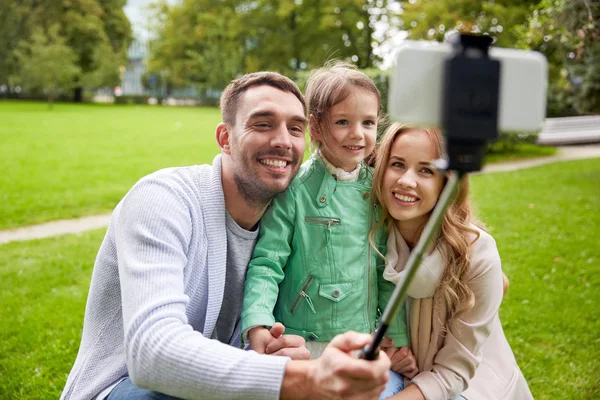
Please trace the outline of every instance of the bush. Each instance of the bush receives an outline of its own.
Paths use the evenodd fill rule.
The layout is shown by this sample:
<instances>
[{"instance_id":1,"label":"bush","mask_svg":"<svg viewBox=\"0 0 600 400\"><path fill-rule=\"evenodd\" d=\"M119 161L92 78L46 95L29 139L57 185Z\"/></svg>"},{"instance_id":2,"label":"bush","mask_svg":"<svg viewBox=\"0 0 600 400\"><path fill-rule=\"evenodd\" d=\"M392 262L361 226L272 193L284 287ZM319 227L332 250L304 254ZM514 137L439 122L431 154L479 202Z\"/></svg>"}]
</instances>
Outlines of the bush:
<instances>
[{"instance_id":1,"label":"bush","mask_svg":"<svg viewBox=\"0 0 600 400\"><path fill-rule=\"evenodd\" d=\"M148 102L149 96L145 95L123 95L121 96L116 96L115 99L114 103L117 104L148 104Z\"/></svg>"},{"instance_id":2,"label":"bush","mask_svg":"<svg viewBox=\"0 0 600 400\"><path fill-rule=\"evenodd\" d=\"M487 150L487 154L502 153L508 153L516 151L518 146L523 143L536 144L539 133L510 132L501 132L498 139L492 143L488 143Z\"/></svg>"}]
</instances>

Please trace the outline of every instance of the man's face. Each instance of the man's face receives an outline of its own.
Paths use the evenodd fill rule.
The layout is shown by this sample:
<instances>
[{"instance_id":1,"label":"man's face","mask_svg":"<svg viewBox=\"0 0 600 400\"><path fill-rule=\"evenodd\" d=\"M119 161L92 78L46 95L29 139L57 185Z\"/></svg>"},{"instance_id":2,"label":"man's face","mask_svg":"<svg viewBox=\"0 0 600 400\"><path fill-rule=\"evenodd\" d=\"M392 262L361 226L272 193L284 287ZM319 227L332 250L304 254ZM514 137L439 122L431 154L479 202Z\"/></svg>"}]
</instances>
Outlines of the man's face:
<instances>
[{"instance_id":1,"label":"man's face","mask_svg":"<svg viewBox=\"0 0 600 400\"><path fill-rule=\"evenodd\" d=\"M235 126L229 127L231 148L231 166L234 179L241 193L249 200L259 204L268 202L272 197L286 189L299 169L305 148L305 133L306 121L302 104L294 94L269 86L262 85L250 88L239 97L235 122Z\"/></svg>"}]
</instances>

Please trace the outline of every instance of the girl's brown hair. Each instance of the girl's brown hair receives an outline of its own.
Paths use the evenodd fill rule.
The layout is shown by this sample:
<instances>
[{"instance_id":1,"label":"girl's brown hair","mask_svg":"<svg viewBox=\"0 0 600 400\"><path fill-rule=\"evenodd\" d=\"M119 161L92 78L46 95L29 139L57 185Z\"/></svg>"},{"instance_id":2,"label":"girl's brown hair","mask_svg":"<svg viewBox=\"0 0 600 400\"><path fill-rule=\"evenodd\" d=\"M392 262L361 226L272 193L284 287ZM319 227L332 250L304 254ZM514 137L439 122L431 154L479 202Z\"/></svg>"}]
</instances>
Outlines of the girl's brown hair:
<instances>
[{"instance_id":1,"label":"girl's brown hair","mask_svg":"<svg viewBox=\"0 0 600 400\"><path fill-rule=\"evenodd\" d=\"M351 94L353 90L358 88L366 90L372 93L376 96L378 104L378 112L381 107L379 91L371 79L350 64L338 61L330 61L322 67L312 71L307 81L305 98L308 106L308 119L312 116L316 119L317 128L326 135L328 131L328 112L332 107L341 102ZM312 151L321 145L319 141L315 139L311 133L310 145Z\"/></svg>"},{"instance_id":2,"label":"girl's brown hair","mask_svg":"<svg viewBox=\"0 0 600 400\"><path fill-rule=\"evenodd\" d=\"M471 225L484 226L473 217L468 195L469 184L468 177L463 177L456 196L445 213L440 232L434 243L440 250L447 264L438 289L443 293L449 320L474 306L474 294L465 282L470 266L472 245L479 237L479 232ZM373 181L374 200L378 203L382 210L382 216L370 232L369 241L374 244L374 234L382 225L387 223L388 234L394 221L384 203L383 182L385 173L388 165L392 147L398 137L410 131L421 131L429 138L435 150L435 157L440 158L443 154L444 143L442 133L439 129L417 128L395 123L385 131L377 151ZM419 237L424 227L420 227Z\"/></svg>"}]
</instances>

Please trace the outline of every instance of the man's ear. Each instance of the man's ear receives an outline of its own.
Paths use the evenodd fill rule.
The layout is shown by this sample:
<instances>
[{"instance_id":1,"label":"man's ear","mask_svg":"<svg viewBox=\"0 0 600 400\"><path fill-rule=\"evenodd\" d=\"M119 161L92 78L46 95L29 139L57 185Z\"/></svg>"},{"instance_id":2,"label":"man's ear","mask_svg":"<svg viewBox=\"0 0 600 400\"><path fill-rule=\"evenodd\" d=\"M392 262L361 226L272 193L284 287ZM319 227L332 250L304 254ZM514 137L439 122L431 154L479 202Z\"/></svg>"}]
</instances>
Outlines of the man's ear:
<instances>
[{"instance_id":1,"label":"man's ear","mask_svg":"<svg viewBox=\"0 0 600 400\"><path fill-rule=\"evenodd\" d=\"M317 120L315 116L311 114L309 120L309 133L312 139L316 141L322 141L323 137L322 138L322 133Z\"/></svg>"},{"instance_id":2,"label":"man's ear","mask_svg":"<svg viewBox=\"0 0 600 400\"><path fill-rule=\"evenodd\" d=\"M226 123L222 122L217 125L216 131L216 139L217 143L221 150L224 154L231 155L230 144L231 139L231 135L229 129L230 129Z\"/></svg>"}]
</instances>

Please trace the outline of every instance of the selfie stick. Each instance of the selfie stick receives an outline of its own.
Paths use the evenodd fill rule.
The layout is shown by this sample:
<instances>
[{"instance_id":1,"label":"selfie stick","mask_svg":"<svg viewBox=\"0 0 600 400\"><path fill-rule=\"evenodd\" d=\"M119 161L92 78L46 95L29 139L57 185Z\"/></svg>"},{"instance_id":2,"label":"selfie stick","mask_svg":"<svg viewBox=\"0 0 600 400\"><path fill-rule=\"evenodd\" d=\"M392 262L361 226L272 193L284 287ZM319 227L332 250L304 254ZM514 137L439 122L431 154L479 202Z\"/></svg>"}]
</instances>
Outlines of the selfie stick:
<instances>
[{"instance_id":1,"label":"selfie stick","mask_svg":"<svg viewBox=\"0 0 600 400\"><path fill-rule=\"evenodd\" d=\"M442 123L445 134L445 145L447 156L447 165L438 165L439 170L448 171L446 184L416 246L412 251L405 267L407 271L406 279L400 284L396 286L370 343L362 351L361 358L374 361L378 356L378 349L389 327L406 299L408 289L432 240L438 236L445 213L452 201L464 176L469 172L480 171L487 141L498 137L498 113L500 73L500 61L489 59L488 52L492 39L488 36L477 36L460 34L453 38L453 53L445 62L444 75Z\"/></svg>"}]
</instances>

